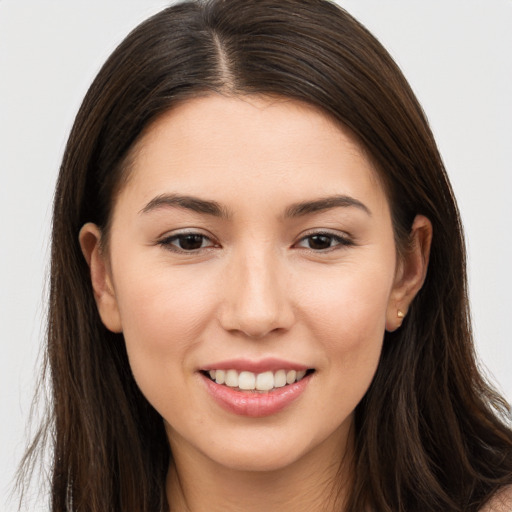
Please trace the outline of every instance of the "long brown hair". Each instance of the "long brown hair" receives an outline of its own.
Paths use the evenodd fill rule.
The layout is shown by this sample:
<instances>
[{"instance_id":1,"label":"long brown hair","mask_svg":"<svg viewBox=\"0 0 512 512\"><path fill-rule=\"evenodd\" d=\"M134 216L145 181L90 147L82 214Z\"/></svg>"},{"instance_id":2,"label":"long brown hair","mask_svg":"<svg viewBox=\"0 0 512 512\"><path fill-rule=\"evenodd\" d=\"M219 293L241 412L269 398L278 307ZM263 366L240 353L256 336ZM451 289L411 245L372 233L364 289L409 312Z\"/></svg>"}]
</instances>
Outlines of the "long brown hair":
<instances>
[{"instance_id":1,"label":"long brown hair","mask_svg":"<svg viewBox=\"0 0 512 512\"><path fill-rule=\"evenodd\" d=\"M406 247L413 217L421 213L431 220L434 234L428 275L400 330L386 334L380 364L371 386L355 413L356 448L353 483L345 511L477 511L501 486L512 482L512 433L504 418L511 416L507 404L484 382L475 363L467 299L465 252L460 217L443 164L424 114L400 70L377 40L345 11L325 0L215 0L184 2L165 9L136 28L108 59L87 93L73 127L62 162L54 203L47 358L52 395L50 421L44 428L52 438L51 511L166 511L165 478L171 456L161 419L140 392L132 377L122 335L109 332L101 323L93 297L88 268L77 242L81 225L92 220L107 232L114 198L127 174L126 155L142 132L159 115L188 98L214 92L233 95L264 94L284 96L312 104L351 130L370 154L387 188L398 249Z\"/></svg>"}]
</instances>

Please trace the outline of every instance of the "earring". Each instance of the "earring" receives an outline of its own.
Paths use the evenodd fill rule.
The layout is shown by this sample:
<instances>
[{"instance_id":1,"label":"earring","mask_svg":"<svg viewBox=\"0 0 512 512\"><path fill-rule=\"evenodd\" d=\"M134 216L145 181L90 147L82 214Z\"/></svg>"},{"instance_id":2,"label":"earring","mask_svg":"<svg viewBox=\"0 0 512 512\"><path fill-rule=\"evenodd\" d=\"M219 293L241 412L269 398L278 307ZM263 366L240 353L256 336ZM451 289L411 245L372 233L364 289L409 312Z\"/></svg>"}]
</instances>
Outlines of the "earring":
<instances>
[{"instance_id":1,"label":"earring","mask_svg":"<svg viewBox=\"0 0 512 512\"><path fill-rule=\"evenodd\" d=\"M402 319L406 316L405 315L399 308L397 312L397 317Z\"/></svg>"}]
</instances>

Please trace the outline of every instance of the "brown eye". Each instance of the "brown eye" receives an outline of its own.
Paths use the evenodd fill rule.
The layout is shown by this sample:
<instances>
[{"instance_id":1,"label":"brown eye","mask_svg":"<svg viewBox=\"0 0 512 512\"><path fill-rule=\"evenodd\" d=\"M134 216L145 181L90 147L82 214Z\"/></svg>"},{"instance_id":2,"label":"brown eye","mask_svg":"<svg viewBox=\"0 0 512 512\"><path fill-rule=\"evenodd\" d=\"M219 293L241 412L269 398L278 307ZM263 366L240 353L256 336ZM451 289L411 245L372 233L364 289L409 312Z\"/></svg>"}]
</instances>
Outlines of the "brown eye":
<instances>
[{"instance_id":1,"label":"brown eye","mask_svg":"<svg viewBox=\"0 0 512 512\"><path fill-rule=\"evenodd\" d=\"M210 239L206 236L198 233L183 233L181 234L173 235L160 241L159 244L171 250L179 252L190 252L197 251L201 249L211 247L214 245Z\"/></svg>"},{"instance_id":2,"label":"brown eye","mask_svg":"<svg viewBox=\"0 0 512 512\"><path fill-rule=\"evenodd\" d=\"M203 242L205 238L204 236L195 234L191 234L187 235L179 236L176 241L179 248L183 250L190 251L199 249L203 246Z\"/></svg>"},{"instance_id":3,"label":"brown eye","mask_svg":"<svg viewBox=\"0 0 512 512\"><path fill-rule=\"evenodd\" d=\"M329 233L314 233L301 239L297 244L299 247L309 249L313 251L325 251L342 247L353 245L350 239L337 235Z\"/></svg>"},{"instance_id":4,"label":"brown eye","mask_svg":"<svg viewBox=\"0 0 512 512\"><path fill-rule=\"evenodd\" d=\"M329 248L332 246L333 238L332 236L321 234L317 235L311 235L308 239L309 248L315 250L324 250Z\"/></svg>"}]
</instances>

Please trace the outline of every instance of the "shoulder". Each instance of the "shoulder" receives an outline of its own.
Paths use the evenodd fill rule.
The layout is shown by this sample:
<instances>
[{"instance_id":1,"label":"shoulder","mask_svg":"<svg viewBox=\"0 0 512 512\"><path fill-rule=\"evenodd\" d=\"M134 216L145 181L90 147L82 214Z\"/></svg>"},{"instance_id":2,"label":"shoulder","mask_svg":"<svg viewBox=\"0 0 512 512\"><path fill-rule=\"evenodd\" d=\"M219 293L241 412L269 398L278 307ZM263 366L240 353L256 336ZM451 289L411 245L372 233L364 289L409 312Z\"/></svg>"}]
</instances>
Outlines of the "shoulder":
<instances>
[{"instance_id":1,"label":"shoulder","mask_svg":"<svg viewBox=\"0 0 512 512\"><path fill-rule=\"evenodd\" d=\"M494 495L491 499L479 512L512 512L512 485L503 488Z\"/></svg>"}]
</instances>

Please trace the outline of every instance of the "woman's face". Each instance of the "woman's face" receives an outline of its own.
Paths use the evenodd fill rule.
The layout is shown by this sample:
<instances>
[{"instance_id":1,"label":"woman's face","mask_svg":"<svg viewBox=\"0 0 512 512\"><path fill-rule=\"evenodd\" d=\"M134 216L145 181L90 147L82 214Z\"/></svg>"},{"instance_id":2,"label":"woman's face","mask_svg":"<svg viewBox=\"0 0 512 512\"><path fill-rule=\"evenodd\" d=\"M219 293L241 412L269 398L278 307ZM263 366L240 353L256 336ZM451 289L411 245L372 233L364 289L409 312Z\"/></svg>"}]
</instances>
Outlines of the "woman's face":
<instances>
[{"instance_id":1,"label":"woman's face","mask_svg":"<svg viewBox=\"0 0 512 512\"><path fill-rule=\"evenodd\" d=\"M191 456L235 469L267 470L285 467L315 452L339 453L346 443L355 408L364 395L376 371L385 330L398 328L397 308L407 309L407 276L403 264L398 265L388 201L374 168L354 139L319 111L293 100L252 97L231 98L214 95L185 102L154 122L134 148L129 178L115 201L108 252L104 259L99 252L95 227L87 224L82 231L82 243L91 265L93 282L101 317L109 329L123 332L133 374L142 392L163 418L175 457Z\"/></svg>"}]
</instances>

